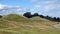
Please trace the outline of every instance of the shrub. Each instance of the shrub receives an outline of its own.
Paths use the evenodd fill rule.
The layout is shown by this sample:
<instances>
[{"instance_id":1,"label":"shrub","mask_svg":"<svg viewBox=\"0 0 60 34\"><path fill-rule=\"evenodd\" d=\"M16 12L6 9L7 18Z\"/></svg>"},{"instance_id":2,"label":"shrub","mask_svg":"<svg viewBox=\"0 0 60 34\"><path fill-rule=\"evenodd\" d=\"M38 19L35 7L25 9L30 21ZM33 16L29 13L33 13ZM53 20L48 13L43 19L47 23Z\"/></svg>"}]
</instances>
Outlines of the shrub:
<instances>
[{"instance_id":1,"label":"shrub","mask_svg":"<svg viewBox=\"0 0 60 34\"><path fill-rule=\"evenodd\" d=\"M31 18L31 13L29 12L27 12L22 15L28 18Z\"/></svg>"}]
</instances>

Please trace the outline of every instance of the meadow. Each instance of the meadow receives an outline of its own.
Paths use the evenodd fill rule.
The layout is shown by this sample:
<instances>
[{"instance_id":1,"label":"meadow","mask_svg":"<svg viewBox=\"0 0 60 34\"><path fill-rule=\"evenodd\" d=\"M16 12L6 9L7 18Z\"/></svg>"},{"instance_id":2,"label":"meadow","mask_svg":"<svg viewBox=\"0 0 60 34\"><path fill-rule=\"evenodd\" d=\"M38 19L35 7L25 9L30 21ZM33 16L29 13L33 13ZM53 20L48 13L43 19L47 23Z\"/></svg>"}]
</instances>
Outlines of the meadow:
<instances>
[{"instance_id":1,"label":"meadow","mask_svg":"<svg viewBox=\"0 0 60 34\"><path fill-rule=\"evenodd\" d=\"M42 18L38 16L30 18L27 18L23 16L15 14L8 14L10 15L6 15L1 18L0 19L0 34L60 34L60 28L60 23L59 22L55 22L51 21L47 19ZM59 23L58 25L57 23L58 23Z\"/></svg>"}]
</instances>

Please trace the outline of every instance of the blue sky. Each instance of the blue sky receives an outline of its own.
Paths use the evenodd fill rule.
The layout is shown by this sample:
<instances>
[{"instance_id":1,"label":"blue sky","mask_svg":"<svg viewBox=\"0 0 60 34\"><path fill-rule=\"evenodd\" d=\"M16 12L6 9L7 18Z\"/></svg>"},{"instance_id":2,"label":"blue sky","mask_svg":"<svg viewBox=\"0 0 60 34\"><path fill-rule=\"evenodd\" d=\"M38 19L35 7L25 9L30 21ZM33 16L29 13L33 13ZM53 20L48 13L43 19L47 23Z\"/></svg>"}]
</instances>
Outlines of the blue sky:
<instances>
[{"instance_id":1,"label":"blue sky","mask_svg":"<svg viewBox=\"0 0 60 34\"><path fill-rule=\"evenodd\" d=\"M23 14L24 12L28 12L28 11L32 13L35 13L36 12L40 14L45 15L54 16L52 17L56 16L54 17L60 17L60 0L0 0L0 14L2 15L3 14L14 13ZM12 8L13 8L13 9L12 10ZM3 9L5 10L2 10ZM9 10L6 10L7 9ZM8 11L9 11L9 12L8 13ZM13 12L14 11L16 12Z\"/></svg>"},{"instance_id":2,"label":"blue sky","mask_svg":"<svg viewBox=\"0 0 60 34\"><path fill-rule=\"evenodd\" d=\"M28 8L32 8L33 6L33 4L29 1L31 0L0 0L1 5L2 4L15 6L20 6Z\"/></svg>"}]
</instances>

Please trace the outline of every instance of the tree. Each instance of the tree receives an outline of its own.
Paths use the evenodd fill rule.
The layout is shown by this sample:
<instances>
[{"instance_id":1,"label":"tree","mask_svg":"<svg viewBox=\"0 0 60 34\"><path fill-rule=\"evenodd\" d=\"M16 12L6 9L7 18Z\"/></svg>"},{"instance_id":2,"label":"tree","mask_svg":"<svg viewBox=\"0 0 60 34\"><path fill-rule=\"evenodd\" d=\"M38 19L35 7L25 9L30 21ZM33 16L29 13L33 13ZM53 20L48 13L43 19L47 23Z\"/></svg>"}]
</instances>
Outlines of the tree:
<instances>
[{"instance_id":1,"label":"tree","mask_svg":"<svg viewBox=\"0 0 60 34\"><path fill-rule=\"evenodd\" d=\"M31 18L31 13L29 12L27 12L22 15L28 18Z\"/></svg>"},{"instance_id":2,"label":"tree","mask_svg":"<svg viewBox=\"0 0 60 34\"><path fill-rule=\"evenodd\" d=\"M46 16L40 15L39 16L43 18Z\"/></svg>"},{"instance_id":3,"label":"tree","mask_svg":"<svg viewBox=\"0 0 60 34\"><path fill-rule=\"evenodd\" d=\"M53 18L47 15L45 18L50 20L51 19Z\"/></svg>"},{"instance_id":4,"label":"tree","mask_svg":"<svg viewBox=\"0 0 60 34\"><path fill-rule=\"evenodd\" d=\"M34 13L33 16L39 16L39 14L38 13Z\"/></svg>"},{"instance_id":5,"label":"tree","mask_svg":"<svg viewBox=\"0 0 60 34\"><path fill-rule=\"evenodd\" d=\"M0 17L1 18L2 18L1 14Z\"/></svg>"},{"instance_id":6,"label":"tree","mask_svg":"<svg viewBox=\"0 0 60 34\"><path fill-rule=\"evenodd\" d=\"M58 16L57 21L60 22L60 18Z\"/></svg>"},{"instance_id":7,"label":"tree","mask_svg":"<svg viewBox=\"0 0 60 34\"><path fill-rule=\"evenodd\" d=\"M56 17L52 18L56 20Z\"/></svg>"},{"instance_id":8,"label":"tree","mask_svg":"<svg viewBox=\"0 0 60 34\"><path fill-rule=\"evenodd\" d=\"M55 17L54 16L53 21L57 21L57 18Z\"/></svg>"}]
</instances>

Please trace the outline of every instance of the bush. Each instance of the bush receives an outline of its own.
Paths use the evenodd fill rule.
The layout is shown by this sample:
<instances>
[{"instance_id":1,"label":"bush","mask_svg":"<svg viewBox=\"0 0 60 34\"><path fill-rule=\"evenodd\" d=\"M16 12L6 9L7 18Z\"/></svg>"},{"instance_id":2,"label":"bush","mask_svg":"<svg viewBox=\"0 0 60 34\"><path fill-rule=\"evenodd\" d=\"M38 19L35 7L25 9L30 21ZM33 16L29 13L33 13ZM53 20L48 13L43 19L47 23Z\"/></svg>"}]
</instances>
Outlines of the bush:
<instances>
[{"instance_id":1,"label":"bush","mask_svg":"<svg viewBox=\"0 0 60 34\"><path fill-rule=\"evenodd\" d=\"M1 18L2 18L1 14L0 17Z\"/></svg>"},{"instance_id":2,"label":"bush","mask_svg":"<svg viewBox=\"0 0 60 34\"><path fill-rule=\"evenodd\" d=\"M33 16L39 16L39 14L38 13L34 13Z\"/></svg>"},{"instance_id":3,"label":"bush","mask_svg":"<svg viewBox=\"0 0 60 34\"><path fill-rule=\"evenodd\" d=\"M41 15L39 15L40 17L45 18L45 16Z\"/></svg>"},{"instance_id":4,"label":"bush","mask_svg":"<svg viewBox=\"0 0 60 34\"><path fill-rule=\"evenodd\" d=\"M29 12L27 12L22 15L28 18L31 18L31 13Z\"/></svg>"}]
</instances>

